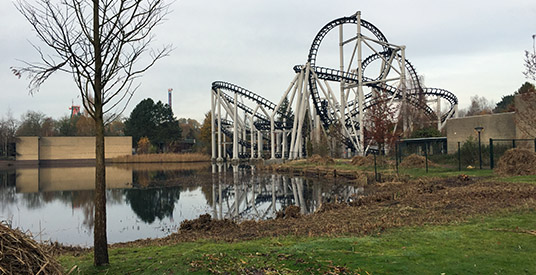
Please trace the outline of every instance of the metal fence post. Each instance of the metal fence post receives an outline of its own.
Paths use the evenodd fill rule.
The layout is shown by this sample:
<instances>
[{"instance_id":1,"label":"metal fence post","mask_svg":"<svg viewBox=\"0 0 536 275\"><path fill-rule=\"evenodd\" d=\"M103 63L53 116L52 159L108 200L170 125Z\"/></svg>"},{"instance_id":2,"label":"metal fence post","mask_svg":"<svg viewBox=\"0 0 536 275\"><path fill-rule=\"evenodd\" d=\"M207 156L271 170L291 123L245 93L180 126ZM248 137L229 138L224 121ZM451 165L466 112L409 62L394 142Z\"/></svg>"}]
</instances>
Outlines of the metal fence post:
<instances>
[{"instance_id":1,"label":"metal fence post","mask_svg":"<svg viewBox=\"0 0 536 275\"><path fill-rule=\"evenodd\" d=\"M493 144L493 140L491 137L489 140L489 148L490 154L489 152L490 158L490 169L493 169L494 167L494 153Z\"/></svg>"},{"instance_id":2,"label":"metal fence post","mask_svg":"<svg viewBox=\"0 0 536 275\"><path fill-rule=\"evenodd\" d=\"M536 153L536 137L534 140L534 149Z\"/></svg>"},{"instance_id":3,"label":"metal fence post","mask_svg":"<svg viewBox=\"0 0 536 275\"><path fill-rule=\"evenodd\" d=\"M374 155L374 165L375 179L376 183L378 181L377 166L376 157L376 153L372 154Z\"/></svg>"},{"instance_id":4,"label":"metal fence post","mask_svg":"<svg viewBox=\"0 0 536 275\"><path fill-rule=\"evenodd\" d=\"M461 142L458 142L458 167L460 172L461 170Z\"/></svg>"},{"instance_id":5,"label":"metal fence post","mask_svg":"<svg viewBox=\"0 0 536 275\"><path fill-rule=\"evenodd\" d=\"M425 142L425 161L426 173L428 173L428 144L429 143Z\"/></svg>"},{"instance_id":6,"label":"metal fence post","mask_svg":"<svg viewBox=\"0 0 536 275\"><path fill-rule=\"evenodd\" d=\"M395 144L395 158L397 175L399 172L399 164L398 153L399 147L399 143L398 140ZM536 143L536 138L535 141Z\"/></svg>"}]
</instances>

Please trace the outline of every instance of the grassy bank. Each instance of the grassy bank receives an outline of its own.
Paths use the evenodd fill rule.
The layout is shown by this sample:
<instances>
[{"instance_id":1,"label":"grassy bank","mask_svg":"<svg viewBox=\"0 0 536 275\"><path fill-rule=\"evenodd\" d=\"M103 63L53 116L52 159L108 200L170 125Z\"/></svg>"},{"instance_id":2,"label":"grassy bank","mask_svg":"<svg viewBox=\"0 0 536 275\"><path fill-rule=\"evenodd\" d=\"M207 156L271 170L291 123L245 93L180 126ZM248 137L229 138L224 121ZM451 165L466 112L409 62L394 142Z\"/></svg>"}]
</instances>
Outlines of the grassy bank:
<instances>
[{"instance_id":1,"label":"grassy bank","mask_svg":"<svg viewBox=\"0 0 536 275\"><path fill-rule=\"evenodd\" d=\"M427 171L424 167L418 168L398 167L398 172L395 165L391 163L385 164L381 164L379 159L376 172L389 179L395 178L399 176L408 176L411 178L438 178L455 177L463 174L471 177L482 178L486 178L494 181L528 183L536 183L536 175L518 176L499 176L492 169L462 168L460 172L457 168L440 166L436 165L430 166ZM360 166L351 164L349 160L341 159L335 159L333 163L316 163L305 160L290 161L281 165L270 165L265 169L282 172L291 171L291 172L302 171L307 172L315 169L326 170L341 172L354 172L358 174L363 173L373 175L375 171L374 164Z\"/></svg>"},{"instance_id":2,"label":"grassy bank","mask_svg":"<svg viewBox=\"0 0 536 275\"><path fill-rule=\"evenodd\" d=\"M299 274L303 273L324 274L437 274L536 274L536 209L478 218L466 223L437 226L406 227L389 230L381 234L359 237L337 237L301 238L291 237L273 238L229 243L225 242L199 241L160 246L116 248L110 250L111 266L99 268L93 267L91 254L79 256L62 256L58 259L67 271L74 267L74 273L89 274L96 273L119 274L181 274L190 273L199 274L216 273Z\"/></svg>"},{"instance_id":3,"label":"grassy bank","mask_svg":"<svg viewBox=\"0 0 536 275\"><path fill-rule=\"evenodd\" d=\"M210 156L205 154L195 153L191 153L177 154L168 153L164 154L147 154L127 155L114 158L108 162L115 163L171 163L194 162L206 162L210 161Z\"/></svg>"}]
</instances>

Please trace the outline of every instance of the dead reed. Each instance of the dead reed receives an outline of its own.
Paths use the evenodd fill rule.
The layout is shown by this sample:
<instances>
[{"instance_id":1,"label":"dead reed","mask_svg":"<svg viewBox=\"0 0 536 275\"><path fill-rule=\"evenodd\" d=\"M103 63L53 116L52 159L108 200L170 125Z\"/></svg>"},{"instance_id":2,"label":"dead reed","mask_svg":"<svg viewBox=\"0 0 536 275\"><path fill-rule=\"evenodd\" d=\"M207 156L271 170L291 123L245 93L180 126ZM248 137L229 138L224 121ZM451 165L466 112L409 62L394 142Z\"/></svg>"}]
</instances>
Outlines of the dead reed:
<instances>
[{"instance_id":1,"label":"dead reed","mask_svg":"<svg viewBox=\"0 0 536 275\"><path fill-rule=\"evenodd\" d=\"M39 244L26 234L17 229L13 229L4 223L0 223L0 274L63 274L63 269L51 254L50 248L48 248Z\"/></svg>"},{"instance_id":2,"label":"dead reed","mask_svg":"<svg viewBox=\"0 0 536 275\"><path fill-rule=\"evenodd\" d=\"M505 176L530 175L536 175L536 153L533 152L526 149L514 148L508 150L503 154L499 160L495 169L494 170L498 175Z\"/></svg>"},{"instance_id":3,"label":"dead reed","mask_svg":"<svg viewBox=\"0 0 536 275\"><path fill-rule=\"evenodd\" d=\"M191 153L177 154L168 153L164 154L147 154L127 155L114 158L108 162L115 163L171 163L194 162L206 162L210 161L210 156L205 154L195 153Z\"/></svg>"}]
</instances>

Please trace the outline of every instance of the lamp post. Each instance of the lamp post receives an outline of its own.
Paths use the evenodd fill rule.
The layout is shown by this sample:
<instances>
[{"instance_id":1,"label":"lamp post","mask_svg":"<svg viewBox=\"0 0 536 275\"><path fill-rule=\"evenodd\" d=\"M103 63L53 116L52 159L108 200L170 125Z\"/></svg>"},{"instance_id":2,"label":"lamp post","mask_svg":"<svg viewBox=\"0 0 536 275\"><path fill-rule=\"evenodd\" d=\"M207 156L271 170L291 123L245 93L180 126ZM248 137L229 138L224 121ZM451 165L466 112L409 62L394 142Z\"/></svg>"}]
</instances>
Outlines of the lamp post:
<instances>
[{"instance_id":1,"label":"lamp post","mask_svg":"<svg viewBox=\"0 0 536 275\"><path fill-rule=\"evenodd\" d=\"M479 156L479 164L481 170L482 168L482 158L481 141L481 133L484 128L482 126L478 126L474 128L478 133L478 138Z\"/></svg>"}]
</instances>

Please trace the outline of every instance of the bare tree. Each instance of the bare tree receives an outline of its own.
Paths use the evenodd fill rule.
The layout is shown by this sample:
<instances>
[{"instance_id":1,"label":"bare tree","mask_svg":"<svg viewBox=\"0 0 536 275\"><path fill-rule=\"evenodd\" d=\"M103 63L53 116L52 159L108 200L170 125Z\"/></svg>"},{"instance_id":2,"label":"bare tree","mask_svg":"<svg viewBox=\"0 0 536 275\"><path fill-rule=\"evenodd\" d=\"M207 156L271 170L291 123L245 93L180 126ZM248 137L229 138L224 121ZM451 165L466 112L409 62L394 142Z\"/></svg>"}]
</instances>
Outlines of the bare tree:
<instances>
[{"instance_id":1,"label":"bare tree","mask_svg":"<svg viewBox=\"0 0 536 275\"><path fill-rule=\"evenodd\" d=\"M15 143L15 135L18 125L17 121L14 119L10 110L7 113L5 118L0 119L0 159L4 158L8 159L14 155L14 149L12 145Z\"/></svg>"},{"instance_id":2,"label":"bare tree","mask_svg":"<svg viewBox=\"0 0 536 275\"><path fill-rule=\"evenodd\" d=\"M480 115L491 114L493 109L493 103L484 97L480 97L477 95L471 97L471 103L469 107L465 110L462 111L466 112L464 116L471 116Z\"/></svg>"},{"instance_id":3,"label":"bare tree","mask_svg":"<svg viewBox=\"0 0 536 275\"><path fill-rule=\"evenodd\" d=\"M379 150L383 151L387 149L392 148L399 134L395 132L396 119L395 118L396 109L392 102L390 102L386 91L375 91L375 98L372 105L365 114L365 143L368 145L377 145Z\"/></svg>"},{"instance_id":4,"label":"bare tree","mask_svg":"<svg viewBox=\"0 0 536 275\"><path fill-rule=\"evenodd\" d=\"M59 71L66 72L72 75L82 97L84 106L95 123L96 145L95 219L94 236L94 265L104 265L109 263L106 232L105 161L104 146L105 116L111 120L123 111L138 86L134 81L162 58L168 55L172 49L171 45L166 45L156 51L149 48L154 37L152 31L164 18L169 12L169 5L162 0L50 0L36 1L32 4L25 0L18 0L16 4L18 9L30 23L40 39L52 53L46 52L38 46L34 46L42 59L37 63L26 63L22 68L11 68L16 76L28 74L30 79L29 90L31 94L37 92L40 86L54 73Z\"/></svg>"},{"instance_id":5,"label":"bare tree","mask_svg":"<svg viewBox=\"0 0 536 275\"><path fill-rule=\"evenodd\" d=\"M533 36L532 34L533 44L533 50L532 52L528 51L525 51L525 64L524 64L526 69L524 73L525 77L529 79L536 80L536 34L534 34Z\"/></svg>"}]
</instances>

